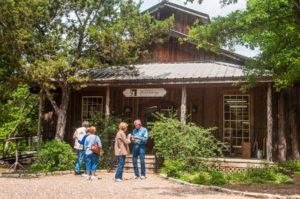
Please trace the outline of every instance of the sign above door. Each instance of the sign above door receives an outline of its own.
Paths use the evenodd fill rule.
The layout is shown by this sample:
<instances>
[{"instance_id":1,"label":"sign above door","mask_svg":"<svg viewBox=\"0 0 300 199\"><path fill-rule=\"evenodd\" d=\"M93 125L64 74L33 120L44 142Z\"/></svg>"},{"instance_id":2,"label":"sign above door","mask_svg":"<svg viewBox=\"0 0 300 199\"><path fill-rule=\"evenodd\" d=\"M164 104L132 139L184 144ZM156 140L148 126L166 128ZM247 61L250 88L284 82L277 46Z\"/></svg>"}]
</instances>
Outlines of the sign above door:
<instances>
[{"instance_id":1,"label":"sign above door","mask_svg":"<svg viewBox=\"0 0 300 199\"><path fill-rule=\"evenodd\" d=\"M126 97L162 97L166 95L167 91L163 88L128 88L123 91L123 95Z\"/></svg>"}]
</instances>

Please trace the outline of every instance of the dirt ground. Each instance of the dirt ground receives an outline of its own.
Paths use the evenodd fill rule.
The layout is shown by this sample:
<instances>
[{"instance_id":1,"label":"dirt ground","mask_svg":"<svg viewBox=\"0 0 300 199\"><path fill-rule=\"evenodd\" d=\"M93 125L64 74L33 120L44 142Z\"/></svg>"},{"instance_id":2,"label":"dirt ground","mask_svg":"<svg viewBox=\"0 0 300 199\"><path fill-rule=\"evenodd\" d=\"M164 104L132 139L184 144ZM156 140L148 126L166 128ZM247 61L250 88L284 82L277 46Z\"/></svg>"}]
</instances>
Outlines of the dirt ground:
<instances>
[{"instance_id":1,"label":"dirt ground","mask_svg":"<svg viewBox=\"0 0 300 199\"><path fill-rule=\"evenodd\" d=\"M114 173L101 172L97 175L103 179L95 181L87 181L84 177L71 175L49 176L29 179L15 178L0 178L0 198L11 199L49 199L65 199L70 198L74 199L78 198L91 199L97 198L104 199L146 199L150 198L165 199L175 199L179 198L183 199L216 199L247 199L247 197L226 194L213 191L207 191L197 187L193 187L172 182L154 174L149 174L145 180L135 179L131 179L132 174L128 173L124 173L124 178L128 179L121 182L114 182Z\"/></svg>"},{"instance_id":2,"label":"dirt ground","mask_svg":"<svg viewBox=\"0 0 300 199\"><path fill-rule=\"evenodd\" d=\"M241 185L226 185L223 187L229 188L235 190L263 193L278 194L287 196L288 195L299 195L300 197L300 177L299 175L295 175L293 179L294 180L294 184L286 185L281 185L265 184L261 184Z\"/></svg>"}]
</instances>

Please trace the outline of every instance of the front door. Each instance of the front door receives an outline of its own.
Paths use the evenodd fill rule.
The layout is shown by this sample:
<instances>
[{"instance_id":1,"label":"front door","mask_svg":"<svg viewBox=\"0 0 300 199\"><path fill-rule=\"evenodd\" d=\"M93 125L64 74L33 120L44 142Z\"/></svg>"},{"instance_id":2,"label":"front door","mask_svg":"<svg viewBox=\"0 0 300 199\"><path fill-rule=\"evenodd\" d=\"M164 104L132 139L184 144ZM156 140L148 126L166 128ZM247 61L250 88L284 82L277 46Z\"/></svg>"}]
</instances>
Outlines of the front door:
<instances>
[{"instance_id":1,"label":"front door","mask_svg":"<svg viewBox=\"0 0 300 199\"><path fill-rule=\"evenodd\" d=\"M169 113L174 107L171 103L164 103L158 102L154 102L150 104L148 104L140 105L140 109L139 107L141 119L144 127L146 127L149 135L151 134L152 124L150 124L154 122L158 120L157 119L154 115L156 112L161 113L167 116ZM146 146L147 147L146 152L148 154L154 154L154 149L153 151L154 143L153 139L149 138Z\"/></svg>"}]
</instances>

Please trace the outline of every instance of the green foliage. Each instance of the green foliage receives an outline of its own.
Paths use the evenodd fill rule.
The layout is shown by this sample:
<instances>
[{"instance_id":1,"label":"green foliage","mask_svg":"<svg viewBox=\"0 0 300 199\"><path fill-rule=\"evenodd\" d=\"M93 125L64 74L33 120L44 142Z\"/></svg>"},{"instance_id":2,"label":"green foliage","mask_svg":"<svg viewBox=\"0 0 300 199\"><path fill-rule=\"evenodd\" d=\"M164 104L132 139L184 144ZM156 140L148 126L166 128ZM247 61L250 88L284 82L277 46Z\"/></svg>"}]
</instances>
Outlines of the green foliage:
<instances>
[{"instance_id":1,"label":"green foliage","mask_svg":"<svg viewBox=\"0 0 300 199\"><path fill-rule=\"evenodd\" d=\"M170 158L186 162L193 158L217 157L222 155L221 147L223 146L223 143L219 141L213 136L212 131L216 130L216 128L205 129L196 125L197 124L190 123L186 125L182 124L179 120L176 119L174 115L170 117L166 117L162 114L157 113L156 116L158 120L154 123L152 128L150 137L154 139L154 146L155 152L157 157L166 159Z\"/></svg>"},{"instance_id":2,"label":"green foliage","mask_svg":"<svg viewBox=\"0 0 300 199\"><path fill-rule=\"evenodd\" d=\"M287 161L283 162L283 168L290 170L292 169L296 172L300 172L300 160L290 160L292 161Z\"/></svg>"},{"instance_id":3,"label":"green foliage","mask_svg":"<svg viewBox=\"0 0 300 199\"><path fill-rule=\"evenodd\" d=\"M201 172L189 181L192 183L198 184L209 185L210 183L210 176L208 172Z\"/></svg>"},{"instance_id":4,"label":"green foliage","mask_svg":"<svg viewBox=\"0 0 300 199\"><path fill-rule=\"evenodd\" d=\"M37 156L37 163L34 164L30 166L30 170L33 172L48 172L66 170L73 169L75 165L76 160L76 156L73 154L73 150L71 146L68 144L57 139L54 139L48 142L47 142L41 146L41 150L39 152Z\"/></svg>"},{"instance_id":5,"label":"green foliage","mask_svg":"<svg viewBox=\"0 0 300 199\"><path fill-rule=\"evenodd\" d=\"M28 86L23 84L19 84L17 88L7 93L7 95L0 100L0 139L5 139L10 137L21 136L27 137L36 135L37 127L37 111L36 107L38 103L38 96L30 93ZM15 142L9 142L5 151L11 151L10 155L14 154ZM21 140L20 144L20 150L27 148L25 142ZM3 142L1 142L0 147L3 148Z\"/></svg>"},{"instance_id":6,"label":"green foliage","mask_svg":"<svg viewBox=\"0 0 300 199\"><path fill-rule=\"evenodd\" d=\"M209 173L210 175L210 184L217 185L224 185L226 182L226 180L223 173L219 171L213 171Z\"/></svg>"},{"instance_id":7,"label":"green foliage","mask_svg":"<svg viewBox=\"0 0 300 199\"><path fill-rule=\"evenodd\" d=\"M4 77L13 73L24 78L29 81L34 81L45 92L59 118L57 127L56 137L60 139L64 138L64 125L67 117L63 117L68 106L71 89L81 89L84 83L91 80L95 69L100 70L111 66L112 70L120 68L127 69L135 75L133 68L128 66L140 57L150 55L146 48L151 45L161 44L164 40L163 38L173 24L173 17L162 21L155 20L149 13L140 14L139 9L141 5L132 0L95 0L83 1L51 0L47 1L41 0L30 1L24 0L17 1L5 0L0 2L0 78ZM53 96L49 91L59 88L62 94L59 106L52 100Z\"/></svg>"},{"instance_id":8,"label":"green foliage","mask_svg":"<svg viewBox=\"0 0 300 199\"><path fill-rule=\"evenodd\" d=\"M253 85L259 76L263 74L271 74L274 78L275 82L275 86L279 89L286 86L292 85L300 79L300 61L299 57L300 51L300 18L299 11L300 5L299 1L291 0L247 0L247 9L242 11L240 10L235 11L225 17L219 17L213 18L211 24L192 27L189 32L191 36L186 39L198 43L199 48L203 47L207 49L219 53L221 48L226 47L232 48L237 44L243 45L251 49L258 47L262 52L255 58L247 62L244 69L248 76L248 81ZM225 5L232 3L237 0L221 0L222 4Z\"/></svg>"},{"instance_id":9,"label":"green foliage","mask_svg":"<svg viewBox=\"0 0 300 199\"><path fill-rule=\"evenodd\" d=\"M163 172L167 174L167 176L171 177L180 178L183 174L184 165L183 164L181 161L177 160L167 159L169 160L165 160L164 165L165 166L163 170Z\"/></svg>"}]
</instances>

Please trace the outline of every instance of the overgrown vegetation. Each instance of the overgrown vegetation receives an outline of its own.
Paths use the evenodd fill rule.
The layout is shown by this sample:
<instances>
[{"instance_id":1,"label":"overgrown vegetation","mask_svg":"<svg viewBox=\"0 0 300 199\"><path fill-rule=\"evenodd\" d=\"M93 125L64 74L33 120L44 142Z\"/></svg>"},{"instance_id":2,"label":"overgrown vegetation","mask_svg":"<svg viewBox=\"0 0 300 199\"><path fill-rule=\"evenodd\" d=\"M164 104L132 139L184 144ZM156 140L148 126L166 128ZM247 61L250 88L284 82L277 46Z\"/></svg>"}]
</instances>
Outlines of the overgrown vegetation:
<instances>
[{"instance_id":1,"label":"overgrown vegetation","mask_svg":"<svg viewBox=\"0 0 300 199\"><path fill-rule=\"evenodd\" d=\"M154 149L157 157L167 159L173 159L180 160L183 162L189 162L194 158L198 158L215 157L222 156L222 147L224 147L224 144L215 138L212 133L217 128L210 128L206 129L198 126L196 124L190 123L185 125L180 122L176 117L176 113L170 113L170 117L166 117L162 114L156 113L155 117L159 120L154 123L152 128L150 137L154 139Z\"/></svg>"},{"instance_id":2,"label":"overgrown vegetation","mask_svg":"<svg viewBox=\"0 0 300 199\"><path fill-rule=\"evenodd\" d=\"M42 145L40 150L37 156L37 162L29 167L32 172L47 172L58 171L74 169L76 160L76 156L74 155L72 147L68 144L57 139L53 139L53 140L47 142L43 144Z\"/></svg>"},{"instance_id":3,"label":"overgrown vegetation","mask_svg":"<svg viewBox=\"0 0 300 199\"><path fill-rule=\"evenodd\" d=\"M38 109L36 108L38 103L38 95L30 93L28 85L20 84L11 92L7 92L5 96L0 96L0 139L5 139L15 137L28 137L36 135L37 127L37 123L38 117L37 115ZM7 156L13 155L15 148L15 143L11 141L7 142L0 142L0 148L4 150L4 154ZM20 150L33 150L28 146L26 144L26 140L22 140L19 144Z\"/></svg>"},{"instance_id":4,"label":"overgrown vegetation","mask_svg":"<svg viewBox=\"0 0 300 199\"><path fill-rule=\"evenodd\" d=\"M258 168L245 172L223 173L217 170L213 167L202 167L197 170L192 171L194 172L189 172L185 170L185 166L180 161L176 160L169 160L171 159L165 161L164 166L161 170L161 172L167 174L167 176L176 178L185 181L197 184L212 185L239 184L267 183L274 184L293 184L293 180L288 176L280 172L282 168L275 165L275 166L266 165L264 168Z\"/></svg>"},{"instance_id":5,"label":"overgrown vegetation","mask_svg":"<svg viewBox=\"0 0 300 199\"><path fill-rule=\"evenodd\" d=\"M222 156L222 148L224 144L215 138L212 133L216 129L214 128L205 129L194 124L190 123L185 125L176 119L176 114L170 113L169 118L157 113L155 116L159 120L152 124L151 136L154 140L154 147L157 157L164 160L163 167L161 168L161 172L167 174L168 177L173 177L185 181L198 184L211 185L240 184L265 183L278 184L292 184L293 180L287 175L291 169L298 171L300 167L300 161L293 161L285 162L282 167L275 165L267 165L263 168L257 168L246 172L236 173L222 173L215 168L215 164L221 164L219 161L214 164L207 160L215 157Z\"/></svg>"}]
</instances>

